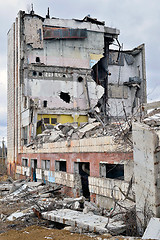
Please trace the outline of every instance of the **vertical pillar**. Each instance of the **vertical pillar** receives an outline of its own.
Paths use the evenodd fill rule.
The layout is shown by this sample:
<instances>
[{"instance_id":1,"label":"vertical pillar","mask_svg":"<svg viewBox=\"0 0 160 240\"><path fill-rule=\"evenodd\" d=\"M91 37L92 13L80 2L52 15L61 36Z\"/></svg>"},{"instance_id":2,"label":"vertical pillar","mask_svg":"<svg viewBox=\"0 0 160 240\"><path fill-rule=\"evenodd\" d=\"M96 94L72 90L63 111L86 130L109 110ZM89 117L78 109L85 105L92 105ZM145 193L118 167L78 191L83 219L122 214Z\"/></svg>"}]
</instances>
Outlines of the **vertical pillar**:
<instances>
[{"instance_id":1,"label":"vertical pillar","mask_svg":"<svg viewBox=\"0 0 160 240\"><path fill-rule=\"evenodd\" d=\"M133 137L133 141L134 163L135 189L136 204L137 224L138 230L141 235L144 231L151 217L160 217L160 190L159 192L160 184L160 152L156 151L159 144L159 138L155 131L145 124L137 123L133 123L133 131L132 129Z\"/></svg>"}]
</instances>

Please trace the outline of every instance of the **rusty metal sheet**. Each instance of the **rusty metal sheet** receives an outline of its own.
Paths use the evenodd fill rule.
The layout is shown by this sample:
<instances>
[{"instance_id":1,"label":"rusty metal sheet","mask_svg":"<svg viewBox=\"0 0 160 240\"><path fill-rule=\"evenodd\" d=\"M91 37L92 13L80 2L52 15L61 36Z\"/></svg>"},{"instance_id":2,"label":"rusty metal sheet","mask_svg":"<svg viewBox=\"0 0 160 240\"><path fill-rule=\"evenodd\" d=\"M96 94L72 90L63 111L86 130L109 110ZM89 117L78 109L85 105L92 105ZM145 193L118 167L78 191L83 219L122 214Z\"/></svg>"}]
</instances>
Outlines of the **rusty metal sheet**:
<instances>
[{"instance_id":1,"label":"rusty metal sheet","mask_svg":"<svg viewBox=\"0 0 160 240\"><path fill-rule=\"evenodd\" d=\"M87 38L87 30L85 29L79 29L63 28L46 27L43 27L43 38L46 39L82 39Z\"/></svg>"}]
</instances>

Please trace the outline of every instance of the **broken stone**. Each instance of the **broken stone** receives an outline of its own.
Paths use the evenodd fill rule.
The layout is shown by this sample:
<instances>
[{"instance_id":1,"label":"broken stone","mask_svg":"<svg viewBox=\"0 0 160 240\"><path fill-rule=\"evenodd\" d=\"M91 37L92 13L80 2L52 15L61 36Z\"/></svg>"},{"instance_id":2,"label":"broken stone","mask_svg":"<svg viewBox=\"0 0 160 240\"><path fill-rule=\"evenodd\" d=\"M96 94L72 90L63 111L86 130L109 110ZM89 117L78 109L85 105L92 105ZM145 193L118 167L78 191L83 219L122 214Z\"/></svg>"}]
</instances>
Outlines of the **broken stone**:
<instances>
[{"instance_id":1,"label":"broken stone","mask_svg":"<svg viewBox=\"0 0 160 240\"><path fill-rule=\"evenodd\" d=\"M73 134L74 130L72 129L66 134L69 136L71 136Z\"/></svg>"},{"instance_id":2,"label":"broken stone","mask_svg":"<svg viewBox=\"0 0 160 240\"><path fill-rule=\"evenodd\" d=\"M60 137L58 132L52 132L50 138L49 136L49 141L52 142L57 141Z\"/></svg>"},{"instance_id":3,"label":"broken stone","mask_svg":"<svg viewBox=\"0 0 160 240\"><path fill-rule=\"evenodd\" d=\"M76 210L80 209L80 203L77 201L73 204L72 209Z\"/></svg>"},{"instance_id":4,"label":"broken stone","mask_svg":"<svg viewBox=\"0 0 160 240\"><path fill-rule=\"evenodd\" d=\"M73 128L70 126L64 126L61 131L63 131L61 132L65 135Z\"/></svg>"},{"instance_id":5,"label":"broken stone","mask_svg":"<svg viewBox=\"0 0 160 240\"><path fill-rule=\"evenodd\" d=\"M77 133L73 133L71 138L73 139L71 140L78 140L79 138L78 134Z\"/></svg>"},{"instance_id":6,"label":"broken stone","mask_svg":"<svg viewBox=\"0 0 160 240\"><path fill-rule=\"evenodd\" d=\"M96 123L88 124L82 128L81 127L78 131L79 133L79 137L82 138L83 137L86 132L87 134L87 132L92 130L99 126L100 126L100 122L94 122Z\"/></svg>"},{"instance_id":7,"label":"broken stone","mask_svg":"<svg viewBox=\"0 0 160 240\"><path fill-rule=\"evenodd\" d=\"M41 194L40 197L43 198L48 198L54 196L50 193L45 193L47 194Z\"/></svg>"},{"instance_id":8,"label":"broken stone","mask_svg":"<svg viewBox=\"0 0 160 240\"><path fill-rule=\"evenodd\" d=\"M96 118L88 118L88 123L91 124L97 121Z\"/></svg>"},{"instance_id":9,"label":"broken stone","mask_svg":"<svg viewBox=\"0 0 160 240\"><path fill-rule=\"evenodd\" d=\"M23 217L25 214L21 212L19 210L17 211L16 212L11 214L7 219L9 221L14 221L15 219Z\"/></svg>"}]
</instances>

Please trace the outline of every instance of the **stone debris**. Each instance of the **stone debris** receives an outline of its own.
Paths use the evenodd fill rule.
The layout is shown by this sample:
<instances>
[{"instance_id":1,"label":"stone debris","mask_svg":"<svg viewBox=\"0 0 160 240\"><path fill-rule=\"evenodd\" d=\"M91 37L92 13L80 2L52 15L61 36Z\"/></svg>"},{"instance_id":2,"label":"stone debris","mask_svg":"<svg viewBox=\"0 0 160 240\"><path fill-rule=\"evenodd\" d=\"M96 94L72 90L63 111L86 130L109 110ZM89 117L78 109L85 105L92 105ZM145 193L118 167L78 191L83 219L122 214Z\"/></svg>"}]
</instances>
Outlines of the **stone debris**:
<instances>
[{"instance_id":1,"label":"stone debris","mask_svg":"<svg viewBox=\"0 0 160 240\"><path fill-rule=\"evenodd\" d=\"M55 210L47 212L42 213L42 217L45 219L46 219L64 224L80 228L89 232L93 232L100 233L100 234L107 233L109 232L107 228L105 228L106 222L107 222L107 218L105 217L96 215L89 213L84 214L83 212L71 210L69 209L58 209L60 210ZM111 229L115 229L116 227L116 233L119 234L123 232L124 232L126 226L125 225L122 221L112 222L109 224Z\"/></svg>"},{"instance_id":2,"label":"stone debris","mask_svg":"<svg viewBox=\"0 0 160 240\"><path fill-rule=\"evenodd\" d=\"M42 133L37 135L33 142L27 145L27 147L33 146L31 147L33 148L36 146L40 147L41 144L45 143L49 143L63 141L68 141L68 146L70 145L70 141L85 138L94 138L106 136L114 136L115 141L119 141L121 140L126 146L127 138L131 138L130 134L131 130L131 125L129 121L127 122L124 121L120 122L113 122L108 125L103 125L98 121L94 118L89 118L88 122L84 123L81 123L79 127L77 123L69 123L61 124L59 123L51 128L49 124L44 125L45 129ZM125 137L125 142L124 140Z\"/></svg>"},{"instance_id":3,"label":"stone debris","mask_svg":"<svg viewBox=\"0 0 160 240\"><path fill-rule=\"evenodd\" d=\"M15 211L8 215L4 214L0 214L0 222L11 221L15 221L19 220L22 222L26 222L34 220L35 216L43 220L47 219L53 222L52 226L56 222L64 224L64 228L67 225L75 229L81 228L83 232L110 233L114 235L123 234L121 233L126 232L126 222L124 221L127 211L123 211L123 213L117 216L117 212L121 210L117 208L114 212L115 217L111 215L112 211L103 208L99 208L96 204L88 201L82 196L78 198L66 198L62 195L61 190L62 187L53 184L45 184L42 182L30 182L29 179L25 180L20 180L14 181L12 179L0 184L4 186L2 187L0 191L3 191L5 185L7 190L4 195L0 200L1 204L6 203L8 207L12 207L18 202L27 204L28 206Z\"/></svg>"}]
</instances>

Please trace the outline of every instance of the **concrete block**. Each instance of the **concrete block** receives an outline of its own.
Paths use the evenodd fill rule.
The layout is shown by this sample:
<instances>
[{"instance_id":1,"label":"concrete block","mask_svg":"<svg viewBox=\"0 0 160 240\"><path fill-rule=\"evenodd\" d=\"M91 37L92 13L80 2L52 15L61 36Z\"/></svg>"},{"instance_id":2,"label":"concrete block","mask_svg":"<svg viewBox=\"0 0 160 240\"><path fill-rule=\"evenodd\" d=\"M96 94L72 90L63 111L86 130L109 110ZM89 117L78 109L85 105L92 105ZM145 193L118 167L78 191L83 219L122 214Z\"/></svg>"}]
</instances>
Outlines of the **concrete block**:
<instances>
[{"instance_id":1,"label":"concrete block","mask_svg":"<svg viewBox=\"0 0 160 240\"><path fill-rule=\"evenodd\" d=\"M88 227L91 231L98 232L108 232L108 231L105 227L107 220L107 218L100 216L87 213L87 214L67 209L62 209L60 210L55 210L50 212L42 213L42 217L45 219L51 220L57 222L64 223L76 227L74 226L79 226L77 227L82 228L88 230Z\"/></svg>"},{"instance_id":2,"label":"concrete block","mask_svg":"<svg viewBox=\"0 0 160 240\"><path fill-rule=\"evenodd\" d=\"M158 218L151 218L151 219L143 235L142 239L155 239L159 240L160 238L160 219Z\"/></svg>"}]
</instances>

